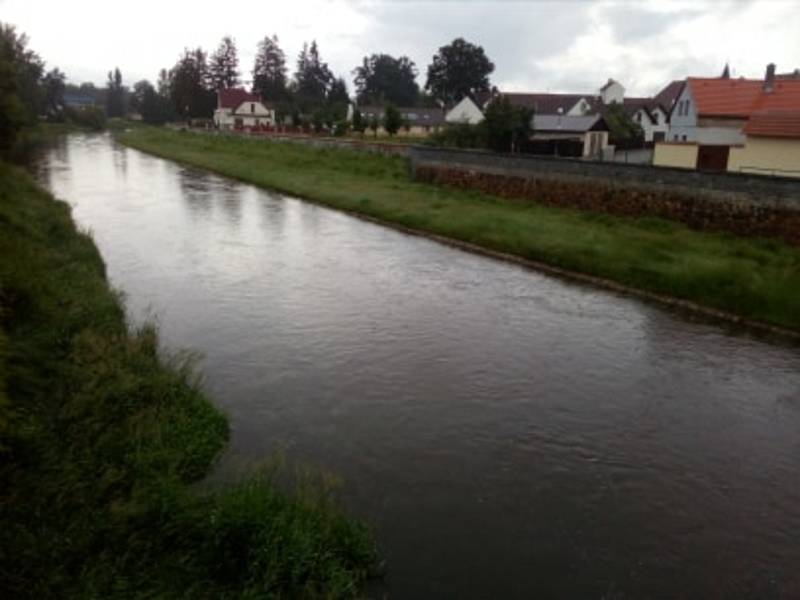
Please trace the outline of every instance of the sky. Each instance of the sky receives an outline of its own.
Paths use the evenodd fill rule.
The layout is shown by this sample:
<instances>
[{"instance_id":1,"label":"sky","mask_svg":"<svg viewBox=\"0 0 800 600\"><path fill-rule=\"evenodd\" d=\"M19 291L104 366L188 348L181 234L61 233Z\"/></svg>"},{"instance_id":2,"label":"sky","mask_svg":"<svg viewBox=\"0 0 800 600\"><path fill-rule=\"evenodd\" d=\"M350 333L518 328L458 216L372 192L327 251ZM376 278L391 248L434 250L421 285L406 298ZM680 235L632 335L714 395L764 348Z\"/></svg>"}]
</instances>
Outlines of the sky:
<instances>
[{"instance_id":1,"label":"sky","mask_svg":"<svg viewBox=\"0 0 800 600\"><path fill-rule=\"evenodd\" d=\"M172 66L185 46L214 50L224 34L235 37L244 79L248 80L258 40L277 33L291 71L304 41L317 40L323 60L352 87L352 71L367 54L384 53L409 56L417 64L420 85L424 85L426 69L437 49L459 36L482 46L496 68L490 79L500 90L593 93L610 78L622 82L628 95L652 95L672 80L693 76L717 76L728 61L734 76L762 78L768 62L777 63L779 73L800 67L800 0L613 0L443 1L359 0L341 1L305 0L216 2L171 0L140 0L123 3L106 0L0 0L0 22L10 23L29 36L31 47L51 66L62 68L71 82L91 81L104 86L106 72L118 65L128 86L143 78L155 81L159 68Z\"/></svg>"}]
</instances>

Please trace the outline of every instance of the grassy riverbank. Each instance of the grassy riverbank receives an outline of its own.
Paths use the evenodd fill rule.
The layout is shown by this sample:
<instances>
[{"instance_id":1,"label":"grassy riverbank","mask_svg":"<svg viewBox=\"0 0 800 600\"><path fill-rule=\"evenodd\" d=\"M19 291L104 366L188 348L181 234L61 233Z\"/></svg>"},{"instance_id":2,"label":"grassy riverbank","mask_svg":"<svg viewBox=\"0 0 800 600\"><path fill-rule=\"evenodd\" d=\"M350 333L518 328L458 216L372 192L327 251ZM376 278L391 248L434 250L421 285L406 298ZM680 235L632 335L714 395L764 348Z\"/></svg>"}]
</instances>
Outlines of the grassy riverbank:
<instances>
[{"instance_id":1,"label":"grassy riverbank","mask_svg":"<svg viewBox=\"0 0 800 600\"><path fill-rule=\"evenodd\" d=\"M207 473L227 441L227 420L200 391L187 359L160 357L156 332L151 326L129 332L120 302L106 282L103 262L90 237L76 231L68 207L37 187L25 172L0 162L0 597L177 598L273 597L278 598L351 597L356 595L374 556L366 529L342 516L322 478L302 480L291 486L266 472L230 487L203 491L192 485Z\"/></svg>"},{"instance_id":2,"label":"grassy riverbank","mask_svg":"<svg viewBox=\"0 0 800 600\"><path fill-rule=\"evenodd\" d=\"M119 135L122 142L148 152L212 170L221 174L425 232L429 232L566 269L612 280L621 284L682 299L774 325L800 330L800 303L796 297L800 284L800 251L778 242L739 238L732 235L697 232L675 223L657 219L628 219L530 204L516 203L478 193L410 182L406 162L399 158L252 139L198 135L153 128L142 128Z\"/></svg>"}]
</instances>

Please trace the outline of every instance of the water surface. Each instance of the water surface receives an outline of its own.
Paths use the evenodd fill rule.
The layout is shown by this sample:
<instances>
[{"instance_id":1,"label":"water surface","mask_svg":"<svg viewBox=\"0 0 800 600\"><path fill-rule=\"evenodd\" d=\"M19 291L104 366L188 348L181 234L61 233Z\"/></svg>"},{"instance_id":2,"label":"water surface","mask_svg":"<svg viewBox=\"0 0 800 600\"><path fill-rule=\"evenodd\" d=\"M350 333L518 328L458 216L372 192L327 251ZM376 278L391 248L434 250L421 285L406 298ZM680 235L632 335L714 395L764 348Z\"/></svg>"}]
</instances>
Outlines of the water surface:
<instances>
[{"instance_id":1,"label":"water surface","mask_svg":"<svg viewBox=\"0 0 800 600\"><path fill-rule=\"evenodd\" d=\"M369 591L376 597L417 598L798 598L800 591L800 353L797 347L613 293L565 281L387 229L315 205L225 179L116 145L107 136L73 136L49 150L39 165L40 180L74 207L75 220L94 234L113 284L124 291L133 322L155 315L167 347L199 350L209 393L231 418L232 436L221 470L283 450L287 456L332 470L345 479L344 499L351 511L373 524L388 564L387 580Z\"/></svg>"}]
</instances>

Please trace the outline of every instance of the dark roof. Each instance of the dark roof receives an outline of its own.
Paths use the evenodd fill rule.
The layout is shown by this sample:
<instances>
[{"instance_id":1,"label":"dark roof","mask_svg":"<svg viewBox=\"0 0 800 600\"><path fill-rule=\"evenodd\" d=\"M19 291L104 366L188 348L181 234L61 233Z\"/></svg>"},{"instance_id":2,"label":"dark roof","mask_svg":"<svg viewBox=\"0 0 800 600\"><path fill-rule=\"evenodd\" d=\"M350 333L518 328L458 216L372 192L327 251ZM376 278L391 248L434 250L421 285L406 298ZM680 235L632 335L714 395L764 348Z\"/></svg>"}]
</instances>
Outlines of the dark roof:
<instances>
[{"instance_id":1,"label":"dark roof","mask_svg":"<svg viewBox=\"0 0 800 600\"><path fill-rule=\"evenodd\" d=\"M230 88L226 89L218 90L217 94L218 102L217 107L235 109L244 102L261 102L261 97L256 94L248 92L242 88Z\"/></svg>"},{"instance_id":2,"label":"dark roof","mask_svg":"<svg viewBox=\"0 0 800 600\"><path fill-rule=\"evenodd\" d=\"M606 84L601 87L599 91L603 91L607 89L612 85L618 82L616 82L616 81L610 78L609 78Z\"/></svg>"},{"instance_id":3,"label":"dark roof","mask_svg":"<svg viewBox=\"0 0 800 600\"><path fill-rule=\"evenodd\" d=\"M670 83L654 96L653 100L663 107L668 112L670 111L680 95L684 86L685 82L684 80L675 80Z\"/></svg>"},{"instance_id":4,"label":"dark roof","mask_svg":"<svg viewBox=\"0 0 800 600\"><path fill-rule=\"evenodd\" d=\"M668 111L653 98L635 97L627 97L623 99L623 108L628 115L633 116L638 110L643 109L653 121L653 114L656 108L660 108L668 113Z\"/></svg>"},{"instance_id":5,"label":"dark roof","mask_svg":"<svg viewBox=\"0 0 800 600\"><path fill-rule=\"evenodd\" d=\"M582 116L567 116L547 114L535 114L533 120L534 134L539 132L544 133L556 132L571 133L584 133L588 131L607 131L608 128L603 118L598 114Z\"/></svg>"},{"instance_id":6,"label":"dark roof","mask_svg":"<svg viewBox=\"0 0 800 600\"><path fill-rule=\"evenodd\" d=\"M402 117L412 126L436 126L444 123L445 112L440 108L410 107L396 107ZM368 118L375 117L379 119L384 118L386 108L382 106L359 106L358 109L362 115Z\"/></svg>"},{"instance_id":7,"label":"dark roof","mask_svg":"<svg viewBox=\"0 0 800 600\"><path fill-rule=\"evenodd\" d=\"M800 68L791 72L776 74L775 77L777 79L800 79Z\"/></svg>"},{"instance_id":8,"label":"dark roof","mask_svg":"<svg viewBox=\"0 0 800 600\"><path fill-rule=\"evenodd\" d=\"M531 108L538 114L549 114L558 115L560 108L562 113L566 113L574 107L581 99L585 99L588 103L592 112L595 112L599 106L600 102L598 98L590 94L571 94L549 93L503 93L502 96L508 99L512 105L522 107Z\"/></svg>"}]
</instances>

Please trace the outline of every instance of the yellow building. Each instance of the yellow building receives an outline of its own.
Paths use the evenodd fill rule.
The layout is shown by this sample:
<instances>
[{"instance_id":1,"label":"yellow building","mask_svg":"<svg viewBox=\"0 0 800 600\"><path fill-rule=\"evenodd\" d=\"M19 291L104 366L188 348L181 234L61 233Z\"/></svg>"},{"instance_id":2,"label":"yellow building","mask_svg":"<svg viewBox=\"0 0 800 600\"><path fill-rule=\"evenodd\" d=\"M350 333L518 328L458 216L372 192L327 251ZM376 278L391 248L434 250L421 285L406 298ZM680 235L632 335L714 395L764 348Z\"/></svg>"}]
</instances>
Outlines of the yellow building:
<instances>
[{"instance_id":1,"label":"yellow building","mask_svg":"<svg viewBox=\"0 0 800 600\"><path fill-rule=\"evenodd\" d=\"M744 146L731 148L727 169L732 172L755 173L795 177L800 178L800 110L788 111L766 111L753 114L743 129L747 139Z\"/></svg>"},{"instance_id":2,"label":"yellow building","mask_svg":"<svg viewBox=\"0 0 800 600\"><path fill-rule=\"evenodd\" d=\"M670 129L666 141L656 144L653 160L653 165L721 172L756 173L800 178L800 79L776 77L774 64L769 64L763 80L724 77L714 78L688 78L673 106L670 116Z\"/></svg>"}]
</instances>

